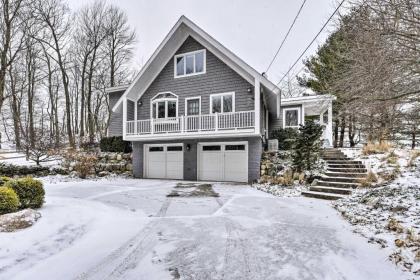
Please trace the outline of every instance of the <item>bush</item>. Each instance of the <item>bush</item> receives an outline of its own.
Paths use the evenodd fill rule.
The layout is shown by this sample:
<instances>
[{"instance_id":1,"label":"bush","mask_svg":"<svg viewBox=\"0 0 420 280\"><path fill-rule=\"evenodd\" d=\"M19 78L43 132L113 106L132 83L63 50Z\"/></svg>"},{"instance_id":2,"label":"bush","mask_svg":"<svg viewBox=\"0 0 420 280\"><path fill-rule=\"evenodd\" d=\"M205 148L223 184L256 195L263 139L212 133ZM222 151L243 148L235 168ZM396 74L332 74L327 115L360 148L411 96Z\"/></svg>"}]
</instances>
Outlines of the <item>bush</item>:
<instances>
[{"instance_id":1,"label":"bush","mask_svg":"<svg viewBox=\"0 0 420 280\"><path fill-rule=\"evenodd\" d=\"M4 186L13 189L16 193L20 202L20 209L29 208L39 208L43 205L44 201L45 193L42 182L38 180L29 177L25 178L13 180L8 181Z\"/></svg>"},{"instance_id":2,"label":"bush","mask_svg":"<svg viewBox=\"0 0 420 280\"><path fill-rule=\"evenodd\" d=\"M283 129L280 129L272 131L271 136L271 138L276 139L278 139L279 145L279 149L282 150L288 150L292 149L296 140L298 133L297 129L291 128L287 128Z\"/></svg>"},{"instance_id":3,"label":"bush","mask_svg":"<svg viewBox=\"0 0 420 280\"><path fill-rule=\"evenodd\" d=\"M372 186L373 184L378 182L378 179L376 175L371 171L370 170L365 178L362 178L358 180L360 187L365 188L373 187Z\"/></svg>"},{"instance_id":4,"label":"bush","mask_svg":"<svg viewBox=\"0 0 420 280\"><path fill-rule=\"evenodd\" d=\"M97 174L95 168L98 161L97 157L94 155L85 154L87 155L82 155L77 157L76 159L76 163L74 167L74 169L77 173L80 178L84 179L89 175L93 175Z\"/></svg>"},{"instance_id":5,"label":"bush","mask_svg":"<svg viewBox=\"0 0 420 280\"><path fill-rule=\"evenodd\" d=\"M1 176L0 179L0 187L2 186L7 182L11 180L11 178L5 176Z\"/></svg>"},{"instance_id":6,"label":"bush","mask_svg":"<svg viewBox=\"0 0 420 280\"><path fill-rule=\"evenodd\" d=\"M13 189L5 187L0 187L0 215L5 214L16 211L19 207L19 200L17 195Z\"/></svg>"},{"instance_id":7,"label":"bush","mask_svg":"<svg viewBox=\"0 0 420 280\"><path fill-rule=\"evenodd\" d=\"M381 154L387 152L388 152L391 147L391 146L388 142L382 141L384 142L376 143L368 143L363 147L362 152L363 156L364 155Z\"/></svg>"},{"instance_id":8,"label":"bush","mask_svg":"<svg viewBox=\"0 0 420 280\"><path fill-rule=\"evenodd\" d=\"M301 172L306 170L309 171L313 170L317 163L320 157L320 151L322 146L322 142L321 138L323 131L322 126L312 121L307 121L304 126L301 125L299 129L299 133L296 140L296 144L294 148L293 161L293 167L297 172Z\"/></svg>"},{"instance_id":9,"label":"bush","mask_svg":"<svg viewBox=\"0 0 420 280\"><path fill-rule=\"evenodd\" d=\"M131 142L125 141L123 140L122 136L114 136L112 137L105 137L101 139L100 144L100 148L102 152L118 152L129 153L132 151Z\"/></svg>"}]
</instances>

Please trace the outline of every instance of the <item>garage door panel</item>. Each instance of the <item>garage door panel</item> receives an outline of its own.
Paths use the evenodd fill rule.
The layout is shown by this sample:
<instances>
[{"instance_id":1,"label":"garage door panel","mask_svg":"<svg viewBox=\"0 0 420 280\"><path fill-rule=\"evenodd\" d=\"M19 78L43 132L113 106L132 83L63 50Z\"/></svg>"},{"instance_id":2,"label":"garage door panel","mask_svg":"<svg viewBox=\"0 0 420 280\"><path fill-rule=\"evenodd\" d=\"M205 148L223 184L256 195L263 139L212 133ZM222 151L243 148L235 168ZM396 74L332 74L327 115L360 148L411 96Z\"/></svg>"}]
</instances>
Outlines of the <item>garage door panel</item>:
<instances>
[{"instance_id":1,"label":"garage door panel","mask_svg":"<svg viewBox=\"0 0 420 280\"><path fill-rule=\"evenodd\" d=\"M167 152L166 165L166 177L172 179L183 179L183 156L182 151L180 152Z\"/></svg>"},{"instance_id":2,"label":"garage door panel","mask_svg":"<svg viewBox=\"0 0 420 280\"><path fill-rule=\"evenodd\" d=\"M227 142L225 143L220 143L221 150L208 151L209 147L217 144L200 144L199 155L199 180L225 181L248 182L248 158L247 145L240 143L231 143Z\"/></svg>"},{"instance_id":3,"label":"garage door panel","mask_svg":"<svg viewBox=\"0 0 420 280\"><path fill-rule=\"evenodd\" d=\"M183 179L183 149L182 145L167 144L163 144L158 146L151 146L146 149L145 162L145 177L148 178L175 179Z\"/></svg>"},{"instance_id":4,"label":"garage door panel","mask_svg":"<svg viewBox=\"0 0 420 280\"><path fill-rule=\"evenodd\" d=\"M223 168L221 164L220 163L222 159L223 155L222 153L218 152L203 152L201 155L200 175L200 179L205 180L223 180Z\"/></svg>"}]
</instances>

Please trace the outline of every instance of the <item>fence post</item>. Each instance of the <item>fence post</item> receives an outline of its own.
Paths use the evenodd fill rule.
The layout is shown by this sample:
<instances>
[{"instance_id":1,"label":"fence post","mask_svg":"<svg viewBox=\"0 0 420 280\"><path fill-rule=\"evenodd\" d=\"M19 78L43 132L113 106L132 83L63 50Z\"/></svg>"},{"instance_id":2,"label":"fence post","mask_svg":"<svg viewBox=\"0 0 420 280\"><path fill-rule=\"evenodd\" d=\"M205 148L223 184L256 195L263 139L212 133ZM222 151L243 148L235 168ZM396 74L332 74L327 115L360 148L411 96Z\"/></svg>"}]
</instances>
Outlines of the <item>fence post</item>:
<instances>
[{"instance_id":1,"label":"fence post","mask_svg":"<svg viewBox=\"0 0 420 280\"><path fill-rule=\"evenodd\" d=\"M215 116L215 131L218 131L219 123L218 113L216 111Z\"/></svg>"}]
</instances>

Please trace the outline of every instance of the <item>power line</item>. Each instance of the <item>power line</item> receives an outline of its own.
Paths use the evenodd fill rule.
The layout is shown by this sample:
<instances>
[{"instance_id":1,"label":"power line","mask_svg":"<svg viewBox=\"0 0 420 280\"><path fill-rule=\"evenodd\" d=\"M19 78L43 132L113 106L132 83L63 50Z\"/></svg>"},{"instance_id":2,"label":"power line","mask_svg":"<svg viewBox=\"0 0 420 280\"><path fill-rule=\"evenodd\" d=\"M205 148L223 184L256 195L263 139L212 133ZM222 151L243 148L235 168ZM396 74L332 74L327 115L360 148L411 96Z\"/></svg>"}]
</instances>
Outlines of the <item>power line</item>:
<instances>
[{"instance_id":1,"label":"power line","mask_svg":"<svg viewBox=\"0 0 420 280\"><path fill-rule=\"evenodd\" d=\"M278 86L284 79L294 67L300 60L309 48L314 42L316 39L321 33L333 17L334 16L345 1L346 0L342 0L338 6L333 13L325 23L320 30L316 35L305 49L298 58L283 76L280 81L276 84Z\"/></svg>"},{"instance_id":2,"label":"power line","mask_svg":"<svg viewBox=\"0 0 420 280\"><path fill-rule=\"evenodd\" d=\"M275 54L275 55L271 61L265 72L269 72L268 71L272 65L276 58L278 54L285 42L289 34L295 23L301 12L301 11L305 4L307 0L304 0L299 9L292 23L287 32L280 45L280 46Z\"/></svg>"}]
</instances>

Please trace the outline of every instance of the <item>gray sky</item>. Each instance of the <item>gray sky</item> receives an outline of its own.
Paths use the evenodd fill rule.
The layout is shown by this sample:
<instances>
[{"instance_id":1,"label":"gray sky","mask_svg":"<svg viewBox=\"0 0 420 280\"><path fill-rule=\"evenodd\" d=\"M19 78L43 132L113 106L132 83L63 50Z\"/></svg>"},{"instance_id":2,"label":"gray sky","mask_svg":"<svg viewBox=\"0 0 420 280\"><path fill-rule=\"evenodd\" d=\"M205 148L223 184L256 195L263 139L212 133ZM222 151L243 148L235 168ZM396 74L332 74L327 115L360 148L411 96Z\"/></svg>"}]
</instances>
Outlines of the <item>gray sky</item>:
<instances>
[{"instance_id":1,"label":"gray sky","mask_svg":"<svg viewBox=\"0 0 420 280\"><path fill-rule=\"evenodd\" d=\"M173 0L107 0L123 9L128 15L130 24L136 29L138 40L135 51L134 64L140 66L144 64L181 15L185 15L216 39L253 67L260 72L265 71L293 20L303 0ZM277 82L298 57L332 13L337 5L337 0L307 0L305 5L293 29L268 74L270 80ZM318 45L322 43L333 28L331 24L329 26L308 51L305 56L315 53ZM69 0L71 9L75 10L85 3L91 2L95 0ZM295 68L296 72L301 69L302 65L300 62Z\"/></svg>"}]
</instances>

